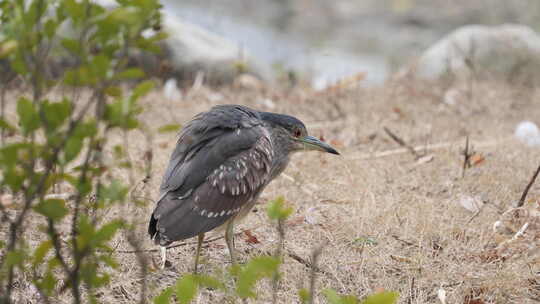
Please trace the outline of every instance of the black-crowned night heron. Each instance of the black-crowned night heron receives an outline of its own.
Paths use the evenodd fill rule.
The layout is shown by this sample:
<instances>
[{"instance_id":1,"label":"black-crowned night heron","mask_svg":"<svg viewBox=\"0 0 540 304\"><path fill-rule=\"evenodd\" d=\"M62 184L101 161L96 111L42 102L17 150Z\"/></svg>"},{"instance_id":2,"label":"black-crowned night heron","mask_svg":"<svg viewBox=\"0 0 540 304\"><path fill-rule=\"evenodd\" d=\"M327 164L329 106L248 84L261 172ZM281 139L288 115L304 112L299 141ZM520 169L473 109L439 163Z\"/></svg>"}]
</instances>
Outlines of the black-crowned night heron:
<instances>
[{"instance_id":1,"label":"black-crowned night heron","mask_svg":"<svg viewBox=\"0 0 540 304\"><path fill-rule=\"evenodd\" d=\"M198 243L195 260L195 273L197 269L200 250L206 232L221 226L226 228L225 237L231 258L231 263L235 263L233 226L235 221L246 215L251 209L264 188L287 167L292 152L315 150L335 154L339 154L334 148L314 137L308 135L305 125L295 117L267 112L260 112L240 105L220 105L198 115L183 128L171 157L160 188L161 194L150 219L148 232L155 243L161 245L162 268L166 261L166 246L175 241L198 236Z\"/></svg>"}]
</instances>

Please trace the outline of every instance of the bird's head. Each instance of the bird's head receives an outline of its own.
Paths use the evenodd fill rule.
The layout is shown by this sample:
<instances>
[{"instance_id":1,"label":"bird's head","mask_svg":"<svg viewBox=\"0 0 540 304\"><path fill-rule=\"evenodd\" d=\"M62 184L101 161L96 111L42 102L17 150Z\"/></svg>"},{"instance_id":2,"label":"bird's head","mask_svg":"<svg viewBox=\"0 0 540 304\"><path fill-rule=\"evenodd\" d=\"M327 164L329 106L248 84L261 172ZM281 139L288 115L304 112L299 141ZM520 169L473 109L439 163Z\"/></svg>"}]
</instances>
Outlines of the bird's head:
<instances>
[{"instance_id":1,"label":"bird's head","mask_svg":"<svg viewBox=\"0 0 540 304\"><path fill-rule=\"evenodd\" d=\"M288 153L302 151L320 151L339 155L338 151L328 144L314 137L309 135L305 126L300 120L292 116L266 112L261 112L262 119L267 122L272 129L273 136L277 140L279 145L286 149Z\"/></svg>"}]
</instances>

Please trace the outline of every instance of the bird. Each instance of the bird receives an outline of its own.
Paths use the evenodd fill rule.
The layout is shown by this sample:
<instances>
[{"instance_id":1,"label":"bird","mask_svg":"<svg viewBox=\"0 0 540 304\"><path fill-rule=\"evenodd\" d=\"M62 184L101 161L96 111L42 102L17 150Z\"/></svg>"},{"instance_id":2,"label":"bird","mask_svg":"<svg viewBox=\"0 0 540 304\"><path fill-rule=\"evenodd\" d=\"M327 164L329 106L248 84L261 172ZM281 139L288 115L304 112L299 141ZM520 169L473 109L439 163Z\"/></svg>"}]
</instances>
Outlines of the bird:
<instances>
[{"instance_id":1,"label":"bird","mask_svg":"<svg viewBox=\"0 0 540 304\"><path fill-rule=\"evenodd\" d=\"M306 127L299 119L288 115L259 111L240 105L218 105L205 112L197 114L180 132L175 148L172 153L161 183L159 198L149 220L148 233L155 244L160 246L161 258L161 268L165 267L167 246L173 242L197 236L198 240L193 272L197 273L200 251L206 233L217 228L225 228L225 237L232 265L237 264L234 249L234 223L246 216L253 207L264 188L285 170L292 154L303 151L319 151L339 155L338 151L328 144L308 134Z\"/></svg>"}]
</instances>

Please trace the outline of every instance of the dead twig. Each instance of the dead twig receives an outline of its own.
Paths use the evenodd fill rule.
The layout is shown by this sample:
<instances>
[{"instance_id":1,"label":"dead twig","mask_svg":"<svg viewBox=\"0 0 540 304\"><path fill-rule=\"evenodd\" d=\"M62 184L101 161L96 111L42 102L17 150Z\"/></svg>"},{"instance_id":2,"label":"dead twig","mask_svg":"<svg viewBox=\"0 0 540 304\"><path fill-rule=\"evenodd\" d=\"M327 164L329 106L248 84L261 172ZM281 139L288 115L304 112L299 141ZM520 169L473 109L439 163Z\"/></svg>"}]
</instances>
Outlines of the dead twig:
<instances>
[{"instance_id":1,"label":"dead twig","mask_svg":"<svg viewBox=\"0 0 540 304\"><path fill-rule=\"evenodd\" d=\"M316 272L318 272L327 275L326 271L321 269L315 265L314 267L312 260L311 262L306 260L297 254L291 251L288 252L287 251L287 256L288 256L299 263L302 264L307 268L313 269L314 268Z\"/></svg>"},{"instance_id":2,"label":"dead twig","mask_svg":"<svg viewBox=\"0 0 540 304\"><path fill-rule=\"evenodd\" d=\"M416 290L415 285L415 277L412 277L411 280L409 287L409 295L406 300L406 303L411 304L413 303L413 300L417 298Z\"/></svg>"},{"instance_id":3,"label":"dead twig","mask_svg":"<svg viewBox=\"0 0 540 304\"><path fill-rule=\"evenodd\" d=\"M322 244L313 250L311 259L311 263L310 280L309 299L309 303L312 304L314 303L315 288L316 278L316 274L318 269L317 266L318 259L322 252L322 251L326 245L327 244Z\"/></svg>"},{"instance_id":4,"label":"dead twig","mask_svg":"<svg viewBox=\"0 0 540 304\"><path fill-rule=\"evenodd\" d=\"M281 262L283 259L283 251L284 247L285 235L284 220L282 219L278 219L277 222L277 227L279 239L278 246L275 255ZM273 278L273 296L272 294L273 299L272 303L278 303L278 296L279 282L280 278L278 273L276 272Z\"/></svg>"},{"instance_id":5,"label":"dead twig","mask_svg":"<svg viewBox=\"0 0 540 304\"><path fill-rule=\"evenodd\" d=\"M469 137L467 134L465 145L465 147L462 153L464 157L463 165L462 170L462 178L466 177L465 176L466 169L471 167L470 160L470 159L473 154L474 153L470 151L469 138Z\"/></svg>"},{"instance_id":6,"label":"dead twig","mask_svg":"<svg viewBox=\"0 0 540 304\"><path fill-rule=\"evenodd\" d=\"M416 159L418 159L422 157L415 149L415 148L408 144L402 139L394 133L389 129L387 127L383 127L384 131L397 143L401 146L407 149L415 158Z\"/></svg>"},{"instance_id":7,"label":"dead twig","mask_svg":"<svg viewBox=\"0 0 540 304\"><path fill-rule=\"evenodd\" d=\"M536 179L540 172L540 164L539 166L529 182L524 190L520 199L517 205L517 209L518 208L523 206L527 195L531 187L534 183Z\"/></svg>"},{"instance_id":8,"label":"dead twig","mask_svg":"<svg viewBox=\"0 0 540 304\"><path fill-rule=\"evenodd\" d=\"M418 245L409 241L405 240L401 238L396 235L391 235L394 239L403 243L409 246L415 247L419 247Z\"/></svg>"},{"instance_id":9,"label":"dead twig","mask_svg":"<svg viewBox=\"0 0 540 304\"><path fill-rule=\"evenodd\" d=\"M386 157L399 154L407 153L410 151L406 148L397 148L399 149L394 149L382 151L371 153L360 153L348 155L346 158L350 160L357 160L379 158ZM432 144L413 147L414 151L430 151L446 149L454 147L460 144L459 142L444 142L442 143ZM476 143L476 147L490 147L499 145L509 140L510 137L499 140L494 140Z\"/></svg>"},{"instance_id":10,"label":"dead twig","mask_svg":"<svg viewBox=\"0 0 540 304\"><path fill-rule=\"evenodd\" d=\"M146 296L148 291L147 280L148 272L148 268L149 262L147 256L140 252L141 248L141 243L140 239L136 235L135 230L125 231L126 238L131 247L138 251L136 254L136 258L139 265L141 282L140 287L141 292L139 298L139 304L146 304Z\"/></svg>"},{"instance_id":11,"label":"dead twig","mask_svg":"<svg viewBox=\"0 0 540 304\"><path fill-rule=\"evenodd\" d=\"M145 252L157 252L161 250L159 249L141 249L139 250L98 250L98 252L123 253L121 254L133 254ZM168 246L167 249L169 249L186 246L189 245L196 245L198 241L194 241L192 242L186 242L175 244L177 245ZM213 242L224 238L224 236L221 236L212 238L203 241L203 244L211 243ZM250 229L245 229L235 233L236 234L233 235L238 236L244 233L244 231L251 230L249 231L256 229L257 227Z\"/></svg>"},{"instance_id":12,"label":"dead twig","mask_svg":"<svg viewBox=\"0 0 540 304\"><path fill-rule=\"evenodd\" d=\"M479 216L479 214L483 211L484 207L488 204L488 201L483 201L483 203L481 207L470 217L466 223L466 225L469 225L475 218Z\"/></svg>"}]
</instances>

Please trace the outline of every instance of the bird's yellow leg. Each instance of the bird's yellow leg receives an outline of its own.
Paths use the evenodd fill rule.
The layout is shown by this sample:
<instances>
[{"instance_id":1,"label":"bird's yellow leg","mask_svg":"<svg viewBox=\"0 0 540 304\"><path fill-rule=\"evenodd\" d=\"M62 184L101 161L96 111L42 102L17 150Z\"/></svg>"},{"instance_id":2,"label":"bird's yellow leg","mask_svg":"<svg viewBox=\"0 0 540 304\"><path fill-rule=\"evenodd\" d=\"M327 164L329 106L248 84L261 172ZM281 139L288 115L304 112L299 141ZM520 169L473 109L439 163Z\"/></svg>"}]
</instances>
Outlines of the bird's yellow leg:
<instances>
[{"instance_id":1,"label":"bird's yellow leg","mask_svg":"<svg viewBox=\"0 0 540 304\"><path fill-rule=\"evenodd\" d=\"M161 269L164 269L166 264L166 255L167 247L165 246L160 246L161 262L161 266L160 264Z\"/></svg>"},{"instance_id":2,"label":"bird's yellow leg","mask_svg":"<svg viewBox=\"0 0 540 304\"><path fill-rule=\"evenodd\" d=\"M232 265L236 264L235 252L234 237L234 221L232 218L227 224L225 235L225 239L229 250Z\"/></svg>"},{"instance_id":3,"label":"bird's yellow leg","mask_svg":"<svg viewBox=\"0 0 540 304\"><path fill-rule=\"evenodd\" d=\"M198 269L198 265L200 253L204 239L205 235L205 233L200 233L198 236L198 242L196 252L194 269L194 273L197 274Z\"/></svg>"}]
</instances>

